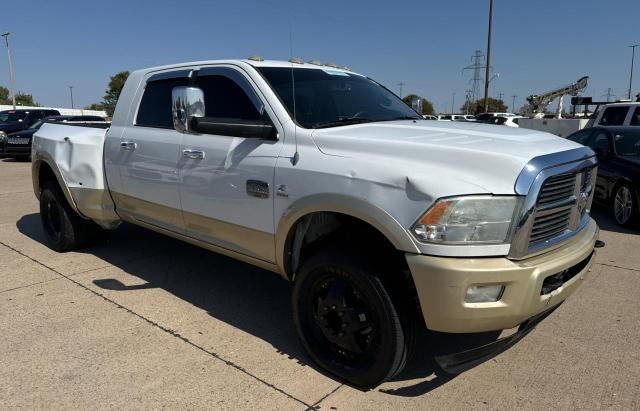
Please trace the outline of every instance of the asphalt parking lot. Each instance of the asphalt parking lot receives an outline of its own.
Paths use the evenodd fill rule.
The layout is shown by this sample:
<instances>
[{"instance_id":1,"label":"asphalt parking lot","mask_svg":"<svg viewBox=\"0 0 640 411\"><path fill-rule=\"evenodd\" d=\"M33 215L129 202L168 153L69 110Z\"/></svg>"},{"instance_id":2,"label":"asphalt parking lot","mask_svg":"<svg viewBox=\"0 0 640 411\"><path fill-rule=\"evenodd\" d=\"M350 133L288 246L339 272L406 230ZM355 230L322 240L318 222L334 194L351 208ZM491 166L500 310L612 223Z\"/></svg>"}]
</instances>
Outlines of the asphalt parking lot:
<instances>
[{"instance_id":1,"label":"asphalt parking lot","mask_svg":"<svg viewBox=\"0 0 640 411\"><path fill-rule=\"evenodd\" d=\"M124 225L103 242L81 251L59 255L44 246L37 205L31 186L30 164L7 159L0 162L0 403L4 409L138 408L379 409L513 409L640 408L640 231L621 230L601 210L594 213L602 228L601 238L608 245L599 251L592 272L578 292L514 348L452 379L438 372L427 350L420 350L406 371L395 380L367 392L347 386L316 368L302 350L292 326L288 284L275 275L134 226Z\"/></svg>"}]
</instances>

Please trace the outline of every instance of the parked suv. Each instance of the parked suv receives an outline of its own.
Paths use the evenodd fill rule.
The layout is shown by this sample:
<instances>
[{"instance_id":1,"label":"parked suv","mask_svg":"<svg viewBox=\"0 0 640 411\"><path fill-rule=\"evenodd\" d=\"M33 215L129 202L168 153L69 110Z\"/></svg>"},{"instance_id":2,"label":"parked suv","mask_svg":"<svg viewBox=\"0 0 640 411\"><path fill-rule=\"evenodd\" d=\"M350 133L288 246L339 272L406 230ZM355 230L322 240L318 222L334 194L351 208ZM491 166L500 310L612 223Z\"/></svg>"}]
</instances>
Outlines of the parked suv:
<instances>
[{"instance_id":1,"label":"parked suv","mask_svg":"<svg viewBox=\"0 0 640 411\"><path fill-rule=\"evenodd\" d=\"M599 161L594 200L609 207L617 223L623 226L632 226L640 220L640 127L598 127L583 129L566 138L589 147L596 152Z\"/></svg>"},{"instance_id":2,"label":"parked suv","mask_svg":"<svg viewBox=\"0 0 640 411\"><path fill-rule=\"evenodd\" d=\"M640 103L625 102L627 103L612 103L601 107L596 114L593 122L593 126L611 127L612 126L640 126Z\"/></svg>"},{"instance_id":3,"label":"parked suv","mask_svg":"<svg viewBox=\"0 0 640 411\"><path fill-rule=\"evenodd\" d=\"M85 125L89 125L98 127L109 124L104 118L97 116L84 116L57 116L47 117L38 121L25 130L15 132L10 134L5 138L4 151L4 157L15 158L21 160L27 160L31 157L32 138L33 134L46 122L54 122L70 124Z\"/></svg>"},{"instance_id":4,"label":"parked suv","mask_svg":"<svg viewBox=\"0 0 640 411\"><path fill-rule=\"evenodd\" d=\"M4 154L7 135L11 133L28 129L30 127L42 119L49 116L59 116L60 112L56 110L46 109L16 109L14 110L8 110L0 111L0 155Z\"/></svg>"}]
</instances>

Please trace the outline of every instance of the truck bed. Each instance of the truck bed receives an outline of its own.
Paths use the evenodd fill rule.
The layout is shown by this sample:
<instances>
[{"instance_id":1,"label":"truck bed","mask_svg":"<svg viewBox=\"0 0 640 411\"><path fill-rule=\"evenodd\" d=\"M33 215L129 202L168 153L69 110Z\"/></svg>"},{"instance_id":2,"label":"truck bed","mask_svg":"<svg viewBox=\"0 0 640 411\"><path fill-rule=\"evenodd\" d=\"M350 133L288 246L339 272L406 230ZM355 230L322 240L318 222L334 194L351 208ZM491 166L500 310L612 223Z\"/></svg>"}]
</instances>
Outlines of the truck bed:
<instances>
[{"instance_id":1,"label":"truck bed","mask_svg":"<svg viewBox=\"0 0 640 411\"><path fill-rule=\"evenodd\" d=\"M92 219L106 228L111 228L120 221L114 210L114 205L109 193L104 171L104 145L106 134L108 130L103 124L64 124L46 123L34 134L32 152L34 164L38 161L45 161L52 168L64 191L68 188L67 197L71 197L72 205L81 216Z\"/></svg>"}]
</instances>

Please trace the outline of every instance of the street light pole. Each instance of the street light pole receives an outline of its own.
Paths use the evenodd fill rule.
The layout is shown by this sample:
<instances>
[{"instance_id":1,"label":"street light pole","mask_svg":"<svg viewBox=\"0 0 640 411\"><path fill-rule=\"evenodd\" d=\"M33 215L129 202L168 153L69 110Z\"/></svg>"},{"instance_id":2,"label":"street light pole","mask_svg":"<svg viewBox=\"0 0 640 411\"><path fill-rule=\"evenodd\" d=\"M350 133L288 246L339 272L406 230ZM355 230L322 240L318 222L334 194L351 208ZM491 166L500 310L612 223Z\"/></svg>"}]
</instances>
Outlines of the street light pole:
<instances>
[{"instance_id":1,"label":"street light pole","mask_svg":"<svg viewBox=\"0 0 640 411\"><path fill-rule=\"evenodd\" d=\"M70 91L71 106L72 110L74 108L73 91L74 86L68 86L68 87Z\"/></svg>"},{"instance_id":2,"label":"street light pole","mask_svg":"<svg viewBox=\"0 0 640 411\"><path fill-rule=\"evenodd\" d=\"M636 44L634 45L627 46L633 49L632 50L632 55L631 64L630 75L628 93L627 99L631 99L632 86L633 74L635 52L636 47L640 46L640 44Z\"/></svg>"},{"instance_id":3,"label":"street light pole","mask_svg":"<svg viewBox=\"0 0 640 411\"><path fill-rule=\"evenodd\" d=\"M513 95L511 96L512 98L512 112L515 113L516 113L515 108L515 101L518 96L517 95Z\"/></svg>"},{"instance_id":4,"label":"street light pole","mask_svg":"<svg viewBox=\"0 0 640 411\"><path fill-rule=\"evenodd\" d=\"M16 107L15 92L13 75L13 71L9 39L10 32L5 32L0 35L4 37L7 49L8 62L9 70L10 85L11 89L12 103L14 110Z\"/></svg>"},{"instance_id":5,"label":"street light pole","mask_svg":"<svg viewBox=\"0 0 640 411\"><path fill-rule=\"evenodd\" d=\"M485 70L484 100L484 111L488 113L489 82L489 77L491 61L490 62L491 50L491 44L492 26L493 4L493 0L490 0L489 15L488 33L487 42L487 58Z\"/></svg>"},{"instance_id":6,"label":"street light pole","mask_svg":"<svg viewBox=\"0 0 640 411\"><path fill-rule=\"evenodd\" d=\"M455 98L455 93L456 95L455 91L453 92L452 93L452 100L451 113L453 116L454 112Z\"/></svg>"}]
</instances>

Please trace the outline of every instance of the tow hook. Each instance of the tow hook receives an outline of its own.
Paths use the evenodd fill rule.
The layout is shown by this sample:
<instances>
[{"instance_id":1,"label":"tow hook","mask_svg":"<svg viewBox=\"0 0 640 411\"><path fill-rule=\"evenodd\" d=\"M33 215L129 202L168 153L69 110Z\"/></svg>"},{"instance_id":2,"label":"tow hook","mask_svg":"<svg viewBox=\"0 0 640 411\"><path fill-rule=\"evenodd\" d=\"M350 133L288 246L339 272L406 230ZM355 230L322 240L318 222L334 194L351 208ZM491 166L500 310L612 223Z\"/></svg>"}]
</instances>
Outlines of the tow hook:
<instances>
[{"instance_id":1,"label":"tow hook","mask_svg":"<svg viewBox=\"0 0 640 411\"><path fill-rule=\"evenodd\" d=\"M605 247L605 242L601 240L596 240L595 244L594 245L595 248L601 248Z\"/></svg>"}]
</instances>

